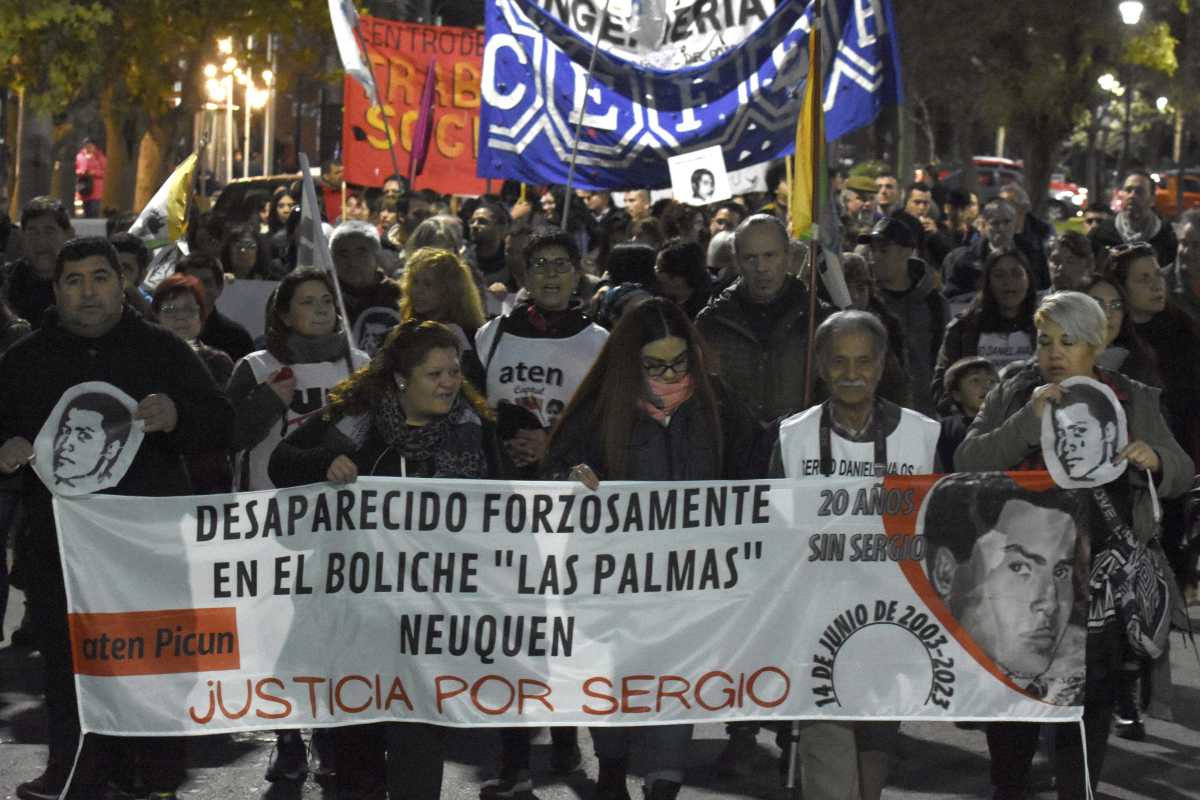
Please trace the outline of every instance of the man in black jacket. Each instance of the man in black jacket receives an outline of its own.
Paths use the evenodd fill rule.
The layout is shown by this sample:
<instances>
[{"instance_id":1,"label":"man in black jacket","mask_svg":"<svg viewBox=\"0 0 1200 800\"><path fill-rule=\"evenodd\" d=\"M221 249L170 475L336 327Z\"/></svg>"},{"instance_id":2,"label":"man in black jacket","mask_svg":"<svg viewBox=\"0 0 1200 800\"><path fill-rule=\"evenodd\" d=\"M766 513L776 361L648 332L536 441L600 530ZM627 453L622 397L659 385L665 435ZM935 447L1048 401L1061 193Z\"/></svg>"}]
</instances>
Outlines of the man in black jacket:
<instances>
[{"instance_id":1,"label":"man in black jacket","mask_svg":"<svg viewBox=\"0 0 1200 800\"><path fill-rule=\"evenodd\" d=\"M33 198L22 210L21 221L23 257L4 266L2 279L4 295L18 316L28 321L33 328L40 328L43 311L54 303L51 281L54 273L56 256L63 245L73 234L69 217L61 202L56 199L42 196Z\"/></svg>"},{"instance_id":2,"label":"man in black jacket","mask_svg":"<svg viewBox=\"0 0 1200 800\"><path fill-rule=\"evenodd\" d=\"M1169 264L1175 259L1178 243L1173 226L1161 218L1154 209L1156 185L1147 173L1141 170L1131 170L1125 177L1119 190L1122 203L1120 211L1115 217L1092 228L1088 234L1099 264L1105 260L1107 251L1121 244L1136 241L1145 241L1153 247L1160 267Z\"/></svg>"},{"instance_id":3,"label":"man in black jacket","mask_svg":"<svg viewBox=\"0 0 1200 800\"><path fill-rule=\"evenodd\" d=\"M232 421L232 410L192 348L166 329L148 323L125 305L123 280L115 250L102 236L69 241L58 253L53 284L57 305L46 312L42 328L7 351L0 366L0 474L12 475L33 460L33 442L63 393L80 382L106 381L139 401L134 417L144 421L145 437L127 472L110 492L123 495L165 496L191 493L182 455L228 445ZM24 470L31 555L29 596L43 657L50 751L45 774L17 787L17 797L27 800L58 797L70 771L80 736L68 632L66 600L49 490L28 470ZM138 739L137 746L147 790L171 798L183 775L180 739ZM72 796L91 797L101 795L104 777L102 767L112 767L129 745L127 741L89 735L73 783Z\"/></svg>"}]
</instances>

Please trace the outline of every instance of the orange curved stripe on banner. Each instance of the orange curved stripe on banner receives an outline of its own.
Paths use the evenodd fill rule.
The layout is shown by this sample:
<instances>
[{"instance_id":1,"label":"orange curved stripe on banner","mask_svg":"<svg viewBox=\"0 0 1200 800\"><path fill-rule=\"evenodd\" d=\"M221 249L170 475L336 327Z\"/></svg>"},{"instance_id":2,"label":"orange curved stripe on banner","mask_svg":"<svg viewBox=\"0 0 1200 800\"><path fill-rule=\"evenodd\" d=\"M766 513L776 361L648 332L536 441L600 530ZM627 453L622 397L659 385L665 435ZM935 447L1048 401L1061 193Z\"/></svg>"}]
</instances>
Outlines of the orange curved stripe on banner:
<instances>
[{"instance_id":1,"label":"orange curved stripe on banner","mask_svg":"<svg viewBox=\"0 0 1200 800\"><path fill-rule=\"evenodd\" d=\"M898 562L902 572L923 603L937 618L943 626L980 665L1005 685L1027 697L1037 700L1011 680L980 647L952 614L930 582L923 566L919 561L910 559ZM912 512L905 514L883 514L884 529L889 538L916 534L916 526L925 497L941 475L907 476L887 475L884 482L885 489L910 489L914 490ZM1024 489L1035 492L1046 491L1057 487L1047 471L1015 471L1005 473Z\"/></svg>"}]
</instances>

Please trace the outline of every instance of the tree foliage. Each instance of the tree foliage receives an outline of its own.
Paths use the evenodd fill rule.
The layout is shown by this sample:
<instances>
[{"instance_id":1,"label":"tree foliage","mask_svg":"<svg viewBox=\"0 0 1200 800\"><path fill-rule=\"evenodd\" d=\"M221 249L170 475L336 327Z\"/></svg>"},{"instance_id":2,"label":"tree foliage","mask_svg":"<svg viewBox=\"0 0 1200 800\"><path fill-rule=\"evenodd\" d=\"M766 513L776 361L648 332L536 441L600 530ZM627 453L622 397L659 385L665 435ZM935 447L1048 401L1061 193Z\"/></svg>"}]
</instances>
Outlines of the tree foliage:
<instances>
[{"instance_id":1,"label":"tree foliage","mask_svg":"<svg viewBox=\"0 0 1200 800\"><path fill-rule=\"evenodd\" d=\"M99 53L102 46L101 32L112 20L111 11L99 2L74 2L70 0L42 0L38 2L23 1L0 3L0 82L24 91L32 107L38 110L50 112L63 109L78 97L81 87L89 85L99 74L99 58L80 57L84 54Z\"/></svg>"},{"instance_id":2,"label":"tree foliage","mask_svg":"<svg viewBox=\"0 0 1200 800\"><path fill-rule=\"evenodd\" d=\"M978 15L978 5L970 0L923 0L919 3L896 3L907 89L914 105L922 105L954 127L978 123L990 128L1005 127L1024 156L1027 186L1036 204L1044 200L1047 184L1061 148L1098 99L1097 79L1105 72L1118 72L1129 65L1164 76L1174 73L1178 67L1173 19L1191 16L1178 0L1148 9L1146 20L1135 30L1121 24L1114 0L1075 0L1070 3L1046 3L1041 0L1010 0L989 5L986 17Z\"/></svg>"},{"instance_id":3,"label":"tree foliage","mask_svg":"<svg viewBox=\"0 0 1200 800\"><path fill-rule=\"evenodd\" d=\"M277 34L283 87L289 74L302 69L313 75L331 38L326 0L274 0L268 3L248 3L243 0L207 0L197 3L180 3L176 0L11 0L0 4L0 81L23 90L33 108L60 115L77 103L99 103L107 131L131 131L144 145L147 130L155 142L139 162L139 183L157 184L182 133L189 132L192 114L204 106L202 65L217 59L216 39L230 36L241 47L250 35L262 43L268 33ZM260 70L266 66L264 49L257 46L253 52L237 52L240 60Z\"/></svg>"}]
</instances>

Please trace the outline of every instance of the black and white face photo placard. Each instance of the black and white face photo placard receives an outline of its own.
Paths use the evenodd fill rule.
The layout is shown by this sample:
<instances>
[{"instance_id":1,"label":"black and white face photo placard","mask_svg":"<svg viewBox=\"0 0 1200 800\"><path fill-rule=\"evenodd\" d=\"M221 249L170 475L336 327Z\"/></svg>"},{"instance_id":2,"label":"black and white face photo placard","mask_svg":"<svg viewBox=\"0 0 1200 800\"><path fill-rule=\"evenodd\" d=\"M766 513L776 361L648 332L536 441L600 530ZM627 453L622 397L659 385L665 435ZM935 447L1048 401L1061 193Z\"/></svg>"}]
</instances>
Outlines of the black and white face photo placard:
<instances>
[{"instance_id":1,"label":"black and white face photo placard","mask_svg":"<svg viewBox=\"0 0 1200 800\"><path fill-rule=\"evenodd\" d=\"M1065 395L1062 401L1048 407L1042 418L1041 439L1043 458L1054 481L1063 488L1091 488L1109 483L1125 473L1128 461L1113 464L1115 456L1128 444L1127 420L1124 410L1110 387L1090 377L1072 377L1060 383Z\"/></svg>"},{"instance_id":2,"label":"black and white face photo placard","mask_svg":"<svg viewBox=\"0 0 1200 800\"><path fill-rule=\"evenodd\" d=\"M729 179L725 169L724 157L720 145L710 147L669 158L668 165L672 183L672 192L677 201L693 205L703 205L730 199L732 195Z\"/></svg>"},{"instance_id":3,"label":"black and white face photo placard","mask_svg":"<svg viewBox=\"0 0 1200 800\"><path fill-rule=\"evenodd\" d=\"M116 486L124 476L140 447L144 436L144 423L132 417L138 404L119 388L105 382L85 382L72 387L63 394L34 441L34 469L52 493L67 496L88 494Z\"/></svg>"}]
</instances>

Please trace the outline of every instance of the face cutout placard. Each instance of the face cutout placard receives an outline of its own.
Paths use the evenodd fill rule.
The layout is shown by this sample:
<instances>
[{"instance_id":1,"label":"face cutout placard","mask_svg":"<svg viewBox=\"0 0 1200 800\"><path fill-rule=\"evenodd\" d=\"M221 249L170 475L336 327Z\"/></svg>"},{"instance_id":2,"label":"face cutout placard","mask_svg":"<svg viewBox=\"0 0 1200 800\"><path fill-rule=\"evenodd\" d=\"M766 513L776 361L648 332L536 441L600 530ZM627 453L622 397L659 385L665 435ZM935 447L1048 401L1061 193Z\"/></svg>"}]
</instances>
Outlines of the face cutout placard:
<instances>
[{"instance_id":1,"label":"face cutout placard","mask_svg":"<svg viewBox=\"0 0 1200 800\"><path fill-rule=\"evenodd\" d=\"M1091 488L1106 484L1123 475L1129 463L1124 459L1114 465L1115 456L1128 444L1128 432L1125 412L1111 388L1091 378L1077 376L1061 382L1065 397L1061 402L1048 407L1042 419L1041 440L1043 459L1055 483L1064 488Z\"/></svg>"},{"instance_id":2,"label":"face cutout placard","mask_svg":"<svg viewBox=\"0 0 1200 800\"><path fill-rule=\"evenodd\" d=\"M75 385L64 392L35 439L33 468L52 493L67 496L89 494L116 486L124 476L140 448L144 435L144 423L132 417L138 404L123 391L108 383L93 381Z\"/></svg>"}]
</instances>

